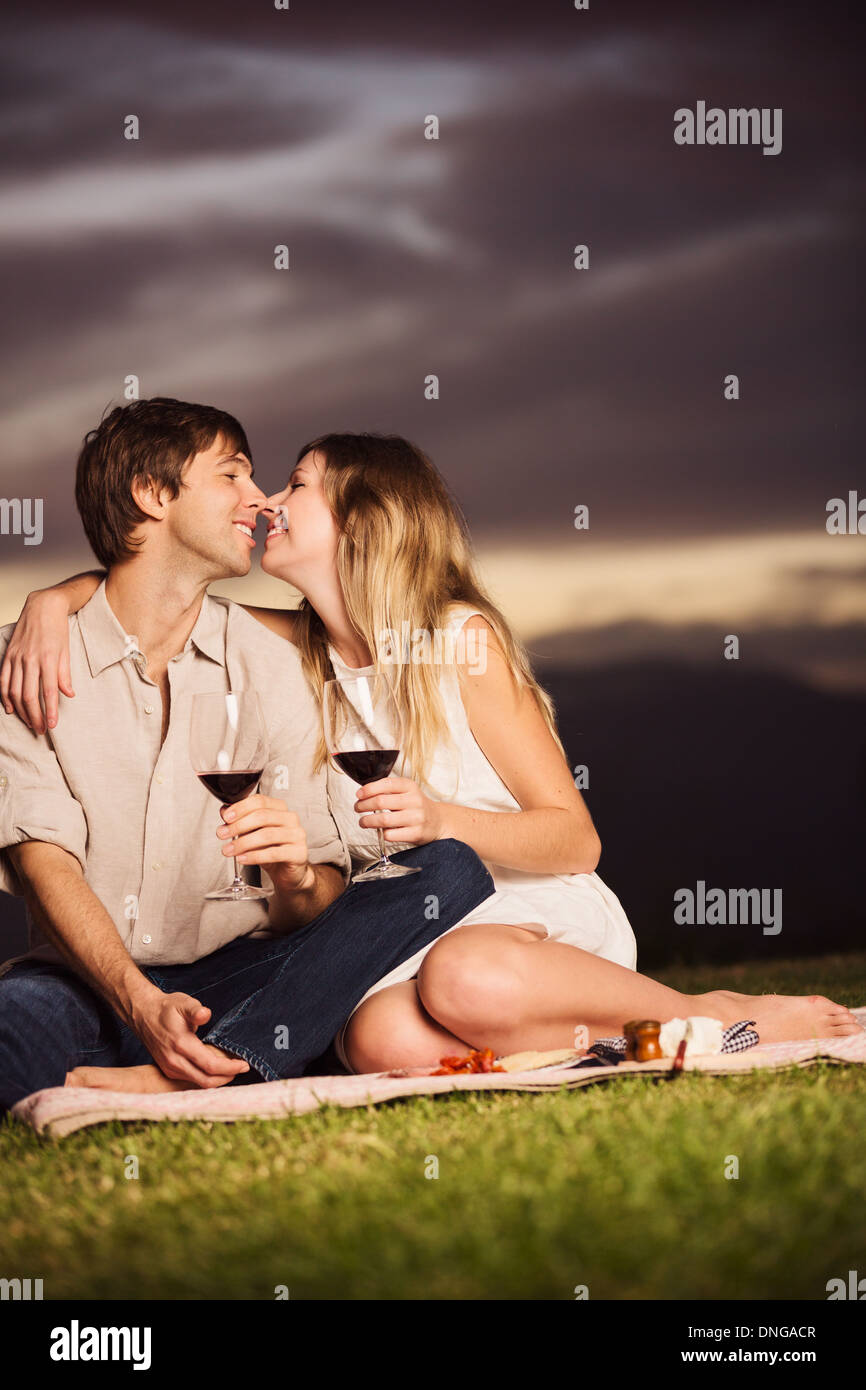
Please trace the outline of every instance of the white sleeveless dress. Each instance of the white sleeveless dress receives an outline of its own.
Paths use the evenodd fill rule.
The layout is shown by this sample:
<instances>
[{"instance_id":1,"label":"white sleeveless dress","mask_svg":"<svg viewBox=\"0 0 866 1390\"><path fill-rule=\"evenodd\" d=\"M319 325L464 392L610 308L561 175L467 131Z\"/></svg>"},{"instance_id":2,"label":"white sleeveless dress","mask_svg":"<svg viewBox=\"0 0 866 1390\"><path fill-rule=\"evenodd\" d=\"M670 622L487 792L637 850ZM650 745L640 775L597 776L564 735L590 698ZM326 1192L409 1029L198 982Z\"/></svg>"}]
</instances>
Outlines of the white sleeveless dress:
<instances>
[{"instance_id":1,"label":"white sleeveless dress","mask_svg":"<svg viewBox=\"0 0 866 1390\"><path fill-rule=\"evenodd\" d=\"M576 946L631 969L636 969L636 938L620 901L595 872L579 874L544 874L523 871L485 861L496 890L449 931L471 923L532 924L548 939ZM428 779L438 798L487 811L518 811L522 808L504 784L472 736L454 665L443 664L441 686L448 725L456 748L443 742L436 751ZM356 868L379 858L378 838L375 828L362 828L354 808L358 784L328 763L328 793L335 822ZM368 990L359 1004L383 988L415 978L429 945L387 974ZM479 611L467 604L451 605L447 628L455 635L469 617ZM373 665L355 669L346 665L332 648L328 651L337 678L374 674ZM339 1059L351 1070L343 1046L344 1026L334 1043ZM412 776L407 764L398 760L396 775ZM409 846L385 841L392 852Z\"/></svg>"}]
</instances>

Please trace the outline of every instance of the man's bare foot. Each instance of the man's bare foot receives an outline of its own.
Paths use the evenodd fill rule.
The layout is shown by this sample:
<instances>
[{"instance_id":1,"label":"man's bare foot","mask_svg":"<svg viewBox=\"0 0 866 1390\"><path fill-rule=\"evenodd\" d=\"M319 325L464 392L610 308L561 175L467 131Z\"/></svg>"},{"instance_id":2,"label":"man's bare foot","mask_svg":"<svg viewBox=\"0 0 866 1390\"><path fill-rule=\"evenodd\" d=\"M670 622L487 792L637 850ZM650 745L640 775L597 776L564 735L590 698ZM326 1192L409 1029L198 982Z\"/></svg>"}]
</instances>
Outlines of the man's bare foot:
<instances>
[{"instance_id":1,"label":"man's bare foot","mask_svg":"<svg viewBox=\"0 0 866 1390\"><path fill-rule=\"evenodd\" d=\"M79 1066L67 1073L64 1085L140 1093L150 1093L191 1089L208 1089L191 1080L169 1078L154 1064L144 1064L126 1067L101 1067ZM233 1075L213 1077L212 1087L222 1086L233 1080ZM222 1058L230 1055L210 1044L205 1044Z\"/></svg>"},{"instance_id":2,"label":"man's bare foot","mask_svg":"<svg viewBox=\"0 0 866 1390\"><path fill-rule=\"evenodd\" d=\"M743 1019L754 1019L761 1043L771 1043L852 1035L864 1031L848 1008L819 995L791 996L773 994L753 995L724 990L694 996L699 1012L720 1019L726 1026Z\"/></svg>"},{"instance_id":3,"label":"man's bare foot","mask_svg":"<svg viewBox=\"0 0 866 1390\"><path fill-rule=\"evenodd\" d=\"M79 1066L67 1073L65 1086L80 1087L137 1093L149 1093L197 1088L193 1081L168 1078L153 1063L128 1067L101 1067Z\"/></svg>"}]
</instances>

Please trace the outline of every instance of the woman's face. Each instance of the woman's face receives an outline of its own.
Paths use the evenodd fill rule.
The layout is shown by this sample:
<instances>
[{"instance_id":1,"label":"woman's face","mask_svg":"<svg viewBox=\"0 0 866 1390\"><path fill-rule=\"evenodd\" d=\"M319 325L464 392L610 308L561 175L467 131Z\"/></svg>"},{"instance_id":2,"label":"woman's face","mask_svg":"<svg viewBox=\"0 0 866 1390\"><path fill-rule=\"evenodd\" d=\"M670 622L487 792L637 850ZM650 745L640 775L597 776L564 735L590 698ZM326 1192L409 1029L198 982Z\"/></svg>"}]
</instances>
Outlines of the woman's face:
<instances>
[{"instance_id":1,"label":"woman's face","mask_svg":"<svg viewBox=\"0 0 866 1390\"><path fill-rule=\"evenodd\" d=\"M262 510L269 522L262 561L262 571L281 579L304 592L311 583L335 571L338 528L325 496L322 484L325 462L319 453L311 450L296 466L284 490L268 498Z\"/></svg>"}]
</instances>

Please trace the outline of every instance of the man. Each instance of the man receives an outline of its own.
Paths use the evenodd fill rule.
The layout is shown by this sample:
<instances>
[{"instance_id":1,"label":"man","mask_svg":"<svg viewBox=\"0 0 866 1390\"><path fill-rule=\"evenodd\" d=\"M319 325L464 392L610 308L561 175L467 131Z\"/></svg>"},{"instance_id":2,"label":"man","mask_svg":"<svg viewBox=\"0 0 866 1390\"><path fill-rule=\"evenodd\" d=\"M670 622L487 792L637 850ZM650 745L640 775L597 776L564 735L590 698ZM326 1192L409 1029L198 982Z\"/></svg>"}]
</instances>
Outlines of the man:
<instances>
[{"instance_id":1,"label":"man","mask_svg":"<svg viewBox=\"0 0 866 1390\"><path fill-rule=\"evenodd\" d=\"M25 895L31 927L30 953L6 965L0 984L0 1109L85 1067L103 1067L112 1083L150 1090L298 1076L322 1052L370 984L452 926L493 891L492 879L471 849L452 839L416 848L396 857L424 869L420 874L344 888L350 862L329 813L324 770L312 771L319 716L294 649L231 603L206 594L212 581L249 572L256 516L267 499L254 483L249 442L236 419L212 408L156 397L115 409L86 439L77 464L76 500L86 533L108 576L89 602L70 621L70 692L53 729L36 735L14 715L0 713L0 887ZM244 689L258 692L270 740L259 792L236 804L231 824L214 825L216 806L188 761L191 695ZM205 894L229 882L232 855L260 867L274 893L267 901L205 901ZM0 630L0 660L13 629Z\"/></svg>"}]
</instances>

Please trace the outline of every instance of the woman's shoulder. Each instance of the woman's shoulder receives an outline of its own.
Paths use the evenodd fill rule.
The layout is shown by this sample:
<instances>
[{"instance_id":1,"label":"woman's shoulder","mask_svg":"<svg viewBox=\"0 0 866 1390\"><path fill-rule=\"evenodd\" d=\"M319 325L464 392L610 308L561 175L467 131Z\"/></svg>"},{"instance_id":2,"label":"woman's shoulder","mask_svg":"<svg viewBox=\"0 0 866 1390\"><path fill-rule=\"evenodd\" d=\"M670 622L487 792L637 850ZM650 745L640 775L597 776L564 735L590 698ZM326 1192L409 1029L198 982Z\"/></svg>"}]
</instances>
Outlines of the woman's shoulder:
<instances>
[{"instance_id":1,"label":"woman's shoulder","mask_svg":"<svg viewBox=\"0 0 866 1390\"><path fill-rule=\"evenodd\" d=\"M489 698L491 689L495 694L504 681L510 688L512 679L509 664L499 635L482 610L473 604L452 605L454 611L446 629L448 634L446 647L451 665L449 673L452 678L456 677L460 688L461 702L466 709L467 694L472 693L483 699Z\"/></svg>"},{"instance_id":2,"label":"woman's shoulder","mask_svg":"<svg viewBox=\"0 0 866 1390\"><path fill-rule=\"evenodd\" d=\"M446 622L446 630L451 634L451 640L461 645L471 644L496 651L500 656L504 656L502 641L496 629L490 622L483 609L472 603L454 603L449 606L449 612Z\"/></svg>"},{"instance_id":3,"label":"woman's shoulder","mask_svg":"<svg viewBox=\"0 0 866 1390\"><path fill-rule=\"evenodd\" d=\"M445 624L450 629L457 629L467 626L492 629L482 609L476 605L465 601L452 601L447 607L445 615Z\"/></svg>"}]
</instances>

